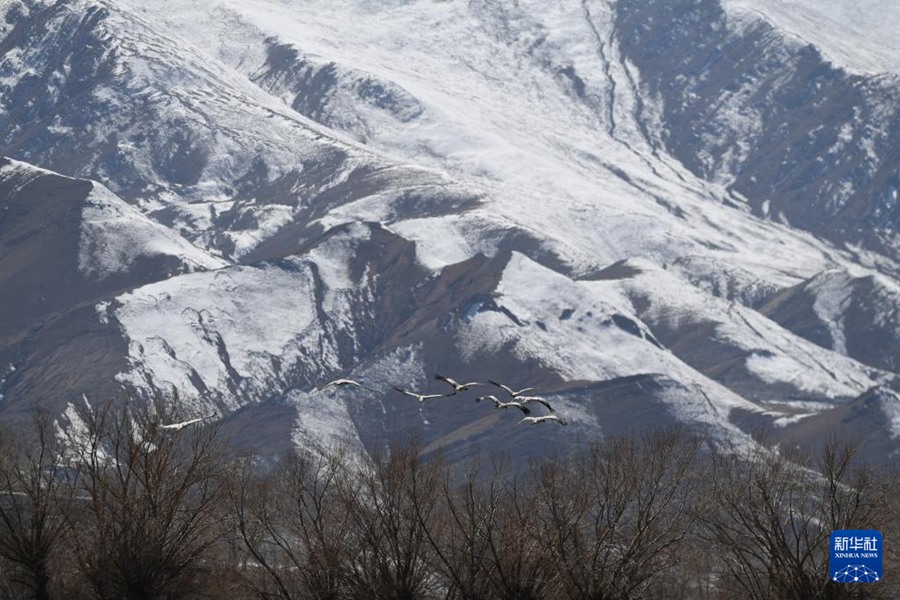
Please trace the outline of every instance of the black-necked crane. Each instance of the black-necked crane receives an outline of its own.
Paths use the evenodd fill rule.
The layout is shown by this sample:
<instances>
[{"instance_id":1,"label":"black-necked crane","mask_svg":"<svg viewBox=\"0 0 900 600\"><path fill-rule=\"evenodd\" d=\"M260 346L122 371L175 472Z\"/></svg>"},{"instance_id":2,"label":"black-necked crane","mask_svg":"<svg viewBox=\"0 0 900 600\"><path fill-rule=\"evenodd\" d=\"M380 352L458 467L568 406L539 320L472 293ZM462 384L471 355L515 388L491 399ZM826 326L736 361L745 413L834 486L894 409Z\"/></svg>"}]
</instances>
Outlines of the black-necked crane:
<instances>
[{"instance_id":1,"label":"black-necked crane","mask_svg":"<svg viewBox=\"0 0 900 600\"><path fill-rule=\"evenodd\" d=\"M553 413L554 411L551 405L548 401L543 398L536 396L519 396L515 399L520 403L525 404L532 402L536 402L544 406L549 412Z\"/></svg>"},{"instance_id":2,"label":"black-necked crane","mask_svg":"<svg viewBox=\"0 0 900 600\"><path fill-rule=\"evenodd\" d=\"M454 388L454 394L463 391L470 389L470 387L484 385L483 383L477 382L459 383L452 379L439 374L436 374L434 378L437 380L443 381L445 382Z\"/></svg>"},{"instance_id":3,"label":"black-necked crane","mask_svg":"<svg viewBox=\"0 0 900 600\"><path fill-rule=\"evenodd\" d=\"M445 394L421 394L407 390L396 387L392 389L394 389L404 394L414 398L420 403L424 402L429 399L444 397L447 397L451 395Z\"/></svg>"},{"instance_id":4,"label":"black-necked crane","mask_svg":"<svg viewBox=\"0 0 900 600\"><path fill-rule=\"evenodd\" d=\"M520 390L516 391L505 385L497 382L493 380L489 380L489 383L501 388L509 394L511 398L515 399L522 395L522 394L526 392L535 390L535 388L531 387L524 388Z\"/></svg>"},{"instance_id":5,"label":"black-necked crane","mask_svg":"<svg viewBox=\"0 0 900 600\"><path fill-rule=\"evenodd\" d=\"M200 417L177 423L167 424L160 425L160 429L178 431L190 425L201 422L208 419L213 418L214 415L208 415L210 416Z\"/></svg>"},{"instance_id":6,"label":"black-necked crane","mask_svg":"<svg viewBox=\"0 0 900 600\"><path fill-rule=\"evenodd\" d=\"M480 402L482 400L489 400L493 402L498 409L517 408L523 412L527 416L532 412L522 404L514 401L506 402L501 401L493 395L487 395L476 398L476 402Z\"/></svg>"}]
</instances>

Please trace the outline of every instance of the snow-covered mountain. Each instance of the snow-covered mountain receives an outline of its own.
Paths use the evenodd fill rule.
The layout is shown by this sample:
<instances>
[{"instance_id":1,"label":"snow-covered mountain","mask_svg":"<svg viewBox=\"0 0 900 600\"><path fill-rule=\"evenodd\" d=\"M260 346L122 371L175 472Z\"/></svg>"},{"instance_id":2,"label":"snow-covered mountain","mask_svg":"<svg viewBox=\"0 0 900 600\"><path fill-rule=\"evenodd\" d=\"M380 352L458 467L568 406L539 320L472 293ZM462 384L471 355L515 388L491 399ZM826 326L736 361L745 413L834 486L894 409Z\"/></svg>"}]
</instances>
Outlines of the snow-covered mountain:
<instances>
[{"instance_id":1,"label":"snow-covered mountain","mask_svg":"<svg viewBox=\"0 0 900 600\"><path fill-rule=\"evenodd\" d=\"M39 402L62 409L75 397L176 392L187 413L218 413L241 440L265 452L293 443L314 446L339 440L371 449L393 435L419 434L426 445L459 457L482 443L527 453L670 420L694 425L712 436L740 441L761 426L810 443L828 429L865 421L873 432L869 450L883 459L900 449L897 190L900 185L900 78L890 22L900 19L892 1L868 2L882 28L851 18L847 31L869 33L859 44L828 44L822 33L845 22L838 0L801 14L774 0L613 0L492 2L227 0L200 4L183 0L5 1L0 52L0 146L9 159L0 164L0 395L10 418ZM432 374L535 386L556 404L570 427L517 427L512 411L492 411L470 393L420 405L391 387L446 392ZM361 379L379 393L356 390L313 392L316 384L338 375Z\"/></svg>"}]
</instances>

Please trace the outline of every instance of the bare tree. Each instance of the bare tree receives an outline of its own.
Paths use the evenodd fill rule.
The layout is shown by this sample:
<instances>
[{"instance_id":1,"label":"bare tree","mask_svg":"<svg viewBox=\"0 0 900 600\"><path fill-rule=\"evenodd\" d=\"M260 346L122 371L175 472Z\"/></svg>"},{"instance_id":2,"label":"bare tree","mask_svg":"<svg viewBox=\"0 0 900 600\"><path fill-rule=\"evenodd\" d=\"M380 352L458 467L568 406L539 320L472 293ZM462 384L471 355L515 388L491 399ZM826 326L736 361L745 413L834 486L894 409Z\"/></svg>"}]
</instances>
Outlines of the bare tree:
<instances>
[{"instance_id":1,"label":"bare tree","mask_svg":"<svg viewBox=\"0 0 900 600\"><path fill-rule=\"evenodd\" d=\"M85 403L77 411L83 426L70 428L71 443L82 471L80 490L84 496L84 506L73 518L73 537L80 568L99 598L177 598L202 589L205 567L204 560L222 534L221 502L223 495L224 452L215 427L196 424L183 428L163 427L177 420L173 410L161 401L139 406L107 403L95 411Z\"/></svg>"},{"instance_id":2,"label":"bare tree","mask_svg":"<svg viewBox=\"0 0 900 600\"><path fill-rule=\"evenodd\" d=\"M479 600L494 597L492 579L496 571L491 554L491 540L495 533L497 512L499 508L500 470L495 467L488 481L482 481L480 462L476 457L462 476L446 466L441 471L438 516L428 521L419 506L421 499L414 495L413 500L419 517L432 549L433 569L441 578L448 599Z\"/></svg>"},{"instance_id":3,"label":"bare tree","mask_svg":"<svg viewBox=\"0 0 900 600\"><path fill-rule=\"evenodd\" d=\"M893 597L900 597L900 587L895 574L900 573L900 546L896 542L900 537L900 486L900 466L895 464L888 468L884 468L876 473L877 486L884 491L884 505L889 510L880 528L883 535L884 540L890 540L883 549L884 571L888 576L883 584L889 589L884 595L893 595Z\"/></svg>"},{"instance_id":4,"label":"bare tree","mask_svg":"<svg viewBox=\"0 0 900 600\"><path fill-rule=\"evenodd\" d=\"M57 440L55 425L46 413L37 413L33 429L20 436L6 431L0 440L0 557L5 561L3 577L11 595L17 590L24 591L33 598L46 599L51 597L54 577L58 580L66 575L59 559L60 548L69 532L69 525L64 514L72 501L77 470L68 467L65 462L65 447Z\"/></svg>"},{"instance_id":5,"label":"bare tree","mask_svg":"<svg viewBox=\"0 0 900 600\"><path fill-rule=\"evenodd\" d=\"M697 442L677 430L663 430L646 435L642 438L622 437L589 448L570 466L546 462L536 474L535 492L538 498L538 512L532 516L537 537L553 572L553 593L559 597L590 599L638 598L647 596L655 579L665 574L677 561L677 548L689 531L688 509L695 491L691 475L697 461Z\"/></svg>"},{"instance_id":6,"label":"bare tree","mask_svg":"<svg viewBox=\"0 0 900 600\"><path fill-rule=\"evenodd\" d=\"M438 458L431 457L425 467L411 469L406 486L406 500L413 510L418 526L428 543L427 557L431 574L440 582L437 588L444 597L471 600L498 598L524 600L543 597L546 586L547 565L542 556L542 549L533 536L528 535L535 509L536 496L513 472L509 463L502 461L494 462L488 473L482 474L478 460L474 461L462 477Z\"/></svg>"},{"instance_id":7,"label":"bare tree","mask_svg":"<svg viewBox=\"0 0 900 600\"><path fill-rule=\"evenodd\" d=\"M758 446L748 454L717 454L712 457L706 503L697 511L701 537L722 560L721 590L755 599L820 599L891 597L885 583L861 585L834 584L830 580L828 569L830 533L836 529L878 529L892 519L886 503L887 491L867 468L853 466L854 450L830 440L825 445L818 463L811 462L798 452L781 453Z\"/></svg>"},{"instance_id":8,"label":"bare tree","mask_svg":"<svg viewBox=\"0 0 900 600\"><path fill-rule=\"evenodd\" d=\"M497 500L497 508L488 540L489 558L492 564L491 579L495 597L510 600L530 600L546 597L547 583L551 570L535 530L539 525L535 517L538 513L538 497L518 476L502 480Z\"/></svg>"},{"instance_id":9,"label":"bare tree","mask_svg":"<svg viewBox=\"0 0 900 600\"><path fill-rule=\"evenodd\" d=\"M341 485L342 506L351 520L351 558L347 564L348 596L352 598L410 600L430 597L436 593L437 585L427 530L433 527L437 512L440 483L440 468L436 463L424 463L415 444L407 446L394 446L388 454L376 454L371 465L359 465L354 476L347 478Z\"/></svg>"},{"instance_id":10,"label":"bare tree","mask_svg":"<svg viewBox=\"0 0 900 600\"><path fill-rule=\"evenodd\" d=\"M244 556L244 580L259 597L338 599L345 585L345 565L351 558L347 554L350 526L348 513L343 509L338 491L338 481L347 475L348 461L347 454L339 450L326 456L308 453L285 455L275 469L263 470L252 460L241 465L229 489L229 495L236 519L240 553Z\"/></svg>"}]
</instances>

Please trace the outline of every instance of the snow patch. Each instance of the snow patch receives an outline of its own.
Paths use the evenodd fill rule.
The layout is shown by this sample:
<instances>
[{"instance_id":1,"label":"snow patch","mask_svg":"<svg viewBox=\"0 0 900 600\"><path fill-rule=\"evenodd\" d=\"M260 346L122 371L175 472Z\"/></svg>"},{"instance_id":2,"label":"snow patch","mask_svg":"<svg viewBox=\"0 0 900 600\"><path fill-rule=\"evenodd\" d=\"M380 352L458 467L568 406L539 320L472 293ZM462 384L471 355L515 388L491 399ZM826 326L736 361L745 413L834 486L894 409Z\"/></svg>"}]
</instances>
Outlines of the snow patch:
<instances>
[{"instance_id":1,"label":"snow patch","mask_svg":"<svg viewBox=\"0 0 900 600\"><path fill-rule=\"evenodd\" d=\"M336 364L337 358L328 344L322 344L321 333L316 326L315 284L310 269L297 262L293 271L269 265L225 269L212 273L196 273L145 286L117 298L119 305L114 314L129 341L130 370L117 376L119 380L143 388L149 386L164 390L174 388L189 396L181 399L192 403L219 396L232 409L243 404L244 397L270 393L282 376L280 368L287 368L306 355L313 356L323 368Z\"/></svg>"},{"instance_id":2,"label":"snow patch","mask_svg":"<svg viewBox=\"0 0 900 600\"><path fill-rule=\"evenodd\" d=\"M426 268L436 271L448 265L464 261L474 254L473 249L459 230L460 224L465 217L454 215L439 217L412 219L392 224L391 229L399 235L416 243L416 259Z\"/></svg>"},{"instance_id":3,"label":"snow patch","mask_svg":"<svg viewBox=\"0 0 900 600\"><path fill-rule=\"evenodd\" d=\"M810 291L814 293L815 300L813 306L814 313L827 325L832 341L832 347L835 351L847 355L846 335L843 328L843 313L847 303L851 296L853 289L850 275L844 272L829 272L817 278L810 286Z\"/></svg>"},{"instance_id":4,"label":"snow patch","mask_svg":"<svg viewBox=\"0 0 900 600\"><path fill-rule=\"evenodd\" d=\"M824 55L837 65L852 71L870 74L885 72L900 73L900 43L896 34L900 29L900 7L895 0L722 0L723 8L735 15L761 16L803 43L811 43L821 50Z\"/></svg>"},{"instance_id":5,"label":"snow patch","mask_svg":"<svg viewBox=\"0 0 900 600\"><path fill-rule=\"evenodd\" d=\"M882 395L880 404L881 408L884 413L889 425L893 437L900 437L900 395L889 389L883 388L881 391Z\"/></svg>"},{"instance_id":6,"label":"snow patch","mask_svg":"<svg viewBox=\"0 0 900 600\"><path fill-rule=\"evenodd\" d=\"M94 183L92 191L84 201L79 248L79 270L86 275L102 279L115 275L129 272L139 257L170 256L180 259L188 271L217 269L228 265L225 261L213 257L188 242L166 227L148 219L137 210L128 205L103 186Z\"/></svg>"},{"instance_id":7,"label":"snow patch","mask_svg":"<svg viewBox=\"0 0 900 600\"><path fill-rule=\"evenodd\" d=\"M804 364L785 354L779 354L774 356L752 353L746 360L745 364L748 369L762 380L769 383L786 383L801 391L831 398L848 398L859 394L859 388L838 380L822 376L821 372L811 371L808 364Z\"/></svg>"},{"instance_id":8,"label":"snow patch","mask_svg":"<svg viewBox=\"0 0 900 600\"><path fill-rule=\"evenodd\" d=\"M292 443L305 450L311 450L326 454L337 449L349 450L353 454L364 454L365 450L347 408L346 401L343 396L347 390L333 389L326 394L316 392L310 393L292 389L285 399L297 408L297 419L292 435Z\"/></svg>"}]
</instances>

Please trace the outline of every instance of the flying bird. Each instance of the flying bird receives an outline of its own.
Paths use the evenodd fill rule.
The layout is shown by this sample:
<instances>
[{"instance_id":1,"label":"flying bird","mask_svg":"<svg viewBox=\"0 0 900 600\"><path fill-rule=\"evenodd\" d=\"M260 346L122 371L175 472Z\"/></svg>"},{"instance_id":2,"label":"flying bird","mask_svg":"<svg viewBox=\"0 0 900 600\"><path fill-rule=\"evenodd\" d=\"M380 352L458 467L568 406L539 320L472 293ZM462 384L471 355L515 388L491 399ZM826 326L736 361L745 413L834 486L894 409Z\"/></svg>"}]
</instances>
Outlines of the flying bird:
<instances>
[{"instance_id":1,"label":"flying bird","mask_svg":"<svg viewBox=\"0 0 900 600\"><path fill-rule=\"evenodd\" d=\"M316 388L316 391L319 392L331 386L354 386L362 388L374 393L378 393L373 389L368 387L356 381L348 379L337 379L330 382L323 384Z\"/></svg>"},{"instance_id":2,"label":"flying bird","mask_svg":"<svg viewBox=\"0 0 900 600\"><path fill-rule=\"evenodd\" d=\"M519 424L526 422L533 425L548 421L553 421L557 422L561 425L568 425L563 419L558 416L554 414L555 415L547 415L534 417L530 416L525 417L519 421Z\"/></svg>"},{"instance_id":3,"label":"flying bird","mask_svg":"<svg viewBox=\"0 0 900 600\"><path fill-rule=\"evenodd\" d=\"M200 417L177 423L168 424L160 425L160 429L178 431L190 425L212 418L215 415L208 415L210 416Z\"/></svg>"},{"instance_id":4,"label":"flying bird","mask_svg":"<svg viewBox=\"0 0 900 600\"><path fill-rule=\"evenodd\" d=\"M448 394L421 394L395 387L394 386L394 389L404 394L414 398L419 402L424 402L429 399L444 397L448 397Z\"/></svg>"},{"instance_id":5,"label":"flying bird","mask_svg":"<svg viewBox=\"0 0 900 600\"><path fill-rule=\"evenodd\" d=\"M520 409L525 415L529 415L531 411L521 403L513 401L507 402L502 402L493 395L476 397L476 402L483 400L490 400L494 403L496 408L501 409L511 408L511 407Z\"/></svg>"},{"instance_id":6,"label":"flying bird","mask_svg":"<svg viewBox=\"0 0 900 600\"><path fill-rule=\"evenodd\" d=\"M443 376L437 373L434 378L445 382L452 386L454 389L454 394L463 391L467 390L473 386L480 386L485 384L478 382L470 382L461 384L452 379L448 377Z\"/></svg>"},{"instance_id":7,"label":"flying bird","mask_svg":"<svg viewBox=\"0 0 900 600\"><path fill-rule=\"evenodd\" d=\"M543 405L549 412L553 413L554 411L550 403L546 400L540 397L534 396L518 396L516 399L519 403L526 404L530 402L536 402Z\"/></svg>"},{"instance_id":8,"label":"flying bird","mask_svg":"<svg viewBox=\"0 0 900 600\"><path fill-rule=\"evenodd\" d=\"M530 387L524 388L520 390L516 391L513 390L509 387L493 380L489 380L489 384L490 383L505 390L509 394L511 398L516 398L526 392L534 390L536 388Z\"/></svg>"}]
</instances>

